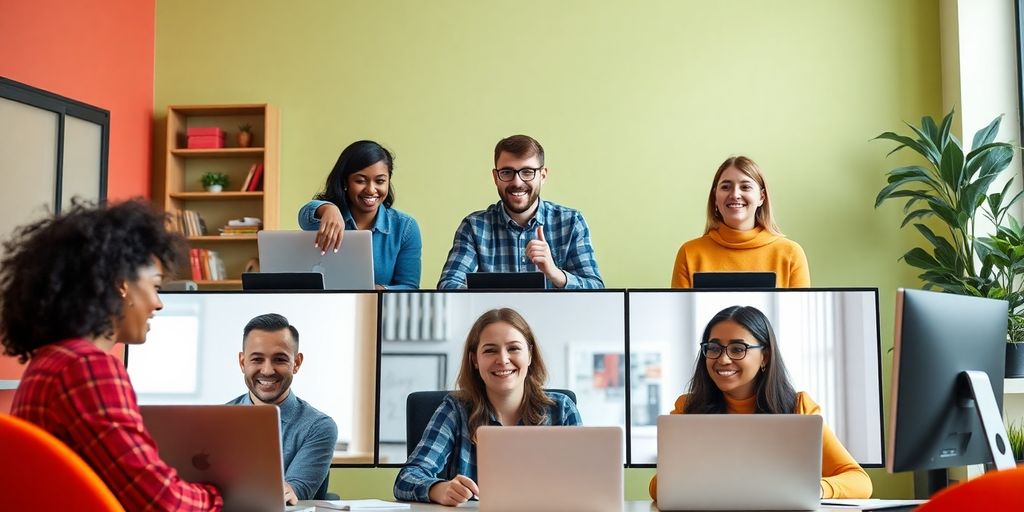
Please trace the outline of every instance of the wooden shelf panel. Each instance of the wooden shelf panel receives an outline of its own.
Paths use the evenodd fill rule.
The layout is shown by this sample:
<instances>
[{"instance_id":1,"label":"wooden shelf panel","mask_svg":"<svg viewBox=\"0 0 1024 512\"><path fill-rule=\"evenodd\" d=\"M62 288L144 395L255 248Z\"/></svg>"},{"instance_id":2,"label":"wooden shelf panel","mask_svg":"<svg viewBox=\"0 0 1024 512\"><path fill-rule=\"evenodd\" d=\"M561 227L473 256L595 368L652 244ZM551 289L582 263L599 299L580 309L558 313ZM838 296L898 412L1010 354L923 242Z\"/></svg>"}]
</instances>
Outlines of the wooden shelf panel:
<instances>
[{"instance_id":1,"label":"wooden shelf panel","mask_svg":"<svg viewBox=\"0 0 1024 512\"><path fill-rule=\"evenodd\" d=\"M258 240L256 235L230 235L226 236L212 235L205 235L203 236L197 236L187 237L188 242L231 242L254 241Z\"/></svg>"},{"instance_id":2,"label":"wooden shelf panel","mask_svg":"<svg viewBox=\"0 0 1024 512\"><path fill-rule=\"evenodd\" d=\"M169 109L181 115L188 116L263 116L266 110L267 104L232 104L230 105L177 105L169 106Z\"/></svg>"},{"instance_id":3,"label":"wooden shelf panel","mask_svg":"<svg viewBox=\"0 0 1024 512\"><path fill-rule=\"evenodd\" d=\"M224 158L247 157L260 157L264 154L265 149L261 147L239 148L233 146L228 148L202 149L174 149L170 150L171 154L178 157L189 158Z\"/></svg>"},{"instance_id":4,"label":"wooden shelf panel","mask_svg":"<svg viewBox=\"0 0 1024 512\"><path fill-rule=\"evenodd\" d=\"M212 201L221 200L254 199L263 199L264 195L264 191L249 192L229 191L223 192L175 192L168 194L172 199L191 200L208 200Z\"/></svg>"},{"instance_id":5,"label":"wooden shelf panel","mask_svg":"<svg viewBox=\"0 0 1024 512\"><path fill-rule=\"evenodd\" d=\"M225 279L223 280L200 280L194 282L201 288L205 287L208 288L241 288L242 283L241 279Z\"/></svg>"}]
</instances>

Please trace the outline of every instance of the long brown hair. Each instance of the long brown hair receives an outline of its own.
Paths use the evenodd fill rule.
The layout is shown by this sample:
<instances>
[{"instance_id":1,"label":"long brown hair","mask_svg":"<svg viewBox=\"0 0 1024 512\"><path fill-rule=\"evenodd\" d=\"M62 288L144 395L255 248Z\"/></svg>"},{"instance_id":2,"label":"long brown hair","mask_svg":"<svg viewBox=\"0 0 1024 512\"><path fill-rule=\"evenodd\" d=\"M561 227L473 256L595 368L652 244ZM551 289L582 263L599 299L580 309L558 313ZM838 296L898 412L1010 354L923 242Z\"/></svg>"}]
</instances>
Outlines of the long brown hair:
<instances>
[{"instance_id":1,"label":"long brown hair","mask_svg":"<svg viewBox=\"0 0 1024 512\"><path fill-rule=\"evenodd\" d=\"M759 309L747 306L732 306L719 312L710 320L703 333L701 341L708 342L712 328L719 323L728 320L734 321L745 329L764 347L763 352L767 361L765 369L755 377L755 413L780 414L790 414L795 412L796 404L796 393L791 383L778 346L774 332L768 319ZM723 392L719 389L712 379L707 368L706 358L700 350L695 365L694 375L691 380L684 411L688 414L726 413L726 405Z\"/></svg>"},{"instance_id":2,"label":"long brown hair","mask_svg":"<svg viewBox=\"0 0 1024 512\"><path fill-rule=\"evenodd\" d=\"M716 191L719 180L724 171L731 167L735 168L755 181L764 195L763 204L755 211L755 223L769 232L779 236L784 236L774 219L770 205L770 198L764 175L758 165L750 158L743 156L735 156L727 159L720 165L713 179L710 189L707 205L705 234L718 228L722 223L722 219L716 208Z\"/></svg>"},{"instance_id":3,"label":"long brown hair","mask_svg":"<svg viewBox=\"0 0 1024 512\"><path fill-rule=\"evenodd\" d=\"M469 405L468 426L471 441L475 444L477 428L488 423L490 417L494 412L486 393L486 388L478 370L474 368L472 354L476 354L482 331L490 325L501 322L507 323L520 332L525 339L532 358L524 383L524 394L520 409L520 416L524 424L531 425L541 424L545 419L548 407L555 403L544 393L543 386L547 379L547 371L540 351L531 328L522 316L512 308L501 308L487 311L478 318L467 335L460 368L458 375L455 396Z\"/></svg>"}]
</instances>

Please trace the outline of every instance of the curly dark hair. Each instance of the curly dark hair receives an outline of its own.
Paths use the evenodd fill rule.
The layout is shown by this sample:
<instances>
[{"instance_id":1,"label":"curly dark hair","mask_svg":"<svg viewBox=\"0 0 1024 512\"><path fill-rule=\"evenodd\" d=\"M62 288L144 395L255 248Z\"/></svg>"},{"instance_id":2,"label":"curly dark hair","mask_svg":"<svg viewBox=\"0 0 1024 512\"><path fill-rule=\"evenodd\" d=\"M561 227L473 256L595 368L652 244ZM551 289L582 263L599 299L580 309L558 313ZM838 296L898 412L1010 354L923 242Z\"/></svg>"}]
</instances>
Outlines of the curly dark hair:
<instances>
[{"instance_id":1,"label":"curly dark hair","mask_svg":"<svg viewBox=\"0 0 1024 512\"><path fill-rule=\"evenodd\" d=\"M65 213L19 227L3 245L5 251L0 263L0 335L5 355L16 356L24 364L39 347L68 338L109 335L113 330L113 319L122 317L122 298L118 290L121 282L138 280L138 270L157 258L169 272L174 270L184 258L186 246L181 236L165 229L165 215L154 210L142 199L129 200L107 207L76 199Z\"/></svg>"}]
</instances>

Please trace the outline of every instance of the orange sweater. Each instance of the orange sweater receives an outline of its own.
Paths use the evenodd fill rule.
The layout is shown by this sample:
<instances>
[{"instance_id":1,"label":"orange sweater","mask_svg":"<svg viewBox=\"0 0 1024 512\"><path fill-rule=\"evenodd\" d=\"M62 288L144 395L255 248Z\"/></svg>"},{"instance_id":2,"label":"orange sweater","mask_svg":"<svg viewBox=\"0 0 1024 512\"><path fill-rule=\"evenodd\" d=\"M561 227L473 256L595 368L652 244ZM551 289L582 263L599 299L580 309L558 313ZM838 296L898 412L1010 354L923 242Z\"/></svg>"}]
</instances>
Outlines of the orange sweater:
<instances>
[{"instance_id":1,"label":"orange sweater","mask_svg":"<svg viewBox=\"0 0 1024 512\"><path fill-rule=\"evenodd\" d=\"M822 498L854 498L865 499L871 496L873 488L870 478L845 448L828 426L824 424L823 431L822 478L820 482ZM735 400L726 396L726 409L729 414L754 414L756 397L742 400ZM820 414L820 407L805 392L798 392L795 414ZM683 414L687 396L686 394L679 396L670 414ZM657 500L657 475L654 475L649 486L649 492L652 499Z\"/></svg>"},{"instance_id":2,"label":"orange sweater","mask_svg":"<svg viewBox=\"0 0 1024 512\"><path fill-rule=\"evenodd\" d=\"M671 282L672 288L688 288L692 286L692 276L693 272L736 271L775 271L778 288L810 288L808 264L804 251L796 242L769 232L759 226L747 231L737 231L723 224L702 237L688 241L681 246L676 257Z\"/></svg>"}]
</instances>

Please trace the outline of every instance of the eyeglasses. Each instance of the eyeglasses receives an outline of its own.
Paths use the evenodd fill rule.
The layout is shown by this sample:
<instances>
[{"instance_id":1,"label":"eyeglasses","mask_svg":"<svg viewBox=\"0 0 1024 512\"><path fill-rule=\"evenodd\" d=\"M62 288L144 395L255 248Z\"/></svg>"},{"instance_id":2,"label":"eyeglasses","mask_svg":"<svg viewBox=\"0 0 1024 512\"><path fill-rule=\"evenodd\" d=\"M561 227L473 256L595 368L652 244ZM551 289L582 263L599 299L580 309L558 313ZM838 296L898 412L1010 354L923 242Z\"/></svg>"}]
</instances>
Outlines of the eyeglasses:
<instances>
[{"instance_id":1,"label":"eyeglasses","mask_svg":"<svg viewBox=\"0 0 1024 512\"><path fill-rule=\"evenodd\" d=\"M520 169L507 168L497 169L495 170L500 181L507 182L513 181L514 177L518 174L518 175L522 181L527 182L531 181L535 178L537 174L542 168L533 168L525 167Z\"/></svg>"},{"instance_id":2,"label":"eyeglasses","mask_svg":"<svg viewBox=\"0 0 1024 512\"><path fill-rule=\"evenodd\" d=\"M726 347L716 342L704 342L700 344L703 355L709 359L719 359L725 353L732 360L742 360L746 355L748 350L757 349L763 349L765 345L752 345L742 342L731 342Z\"/></svg>"}]
</instances>

